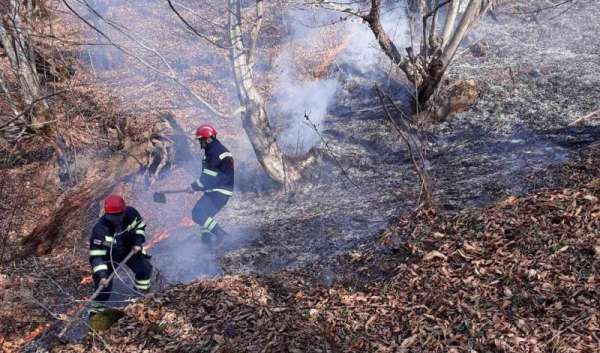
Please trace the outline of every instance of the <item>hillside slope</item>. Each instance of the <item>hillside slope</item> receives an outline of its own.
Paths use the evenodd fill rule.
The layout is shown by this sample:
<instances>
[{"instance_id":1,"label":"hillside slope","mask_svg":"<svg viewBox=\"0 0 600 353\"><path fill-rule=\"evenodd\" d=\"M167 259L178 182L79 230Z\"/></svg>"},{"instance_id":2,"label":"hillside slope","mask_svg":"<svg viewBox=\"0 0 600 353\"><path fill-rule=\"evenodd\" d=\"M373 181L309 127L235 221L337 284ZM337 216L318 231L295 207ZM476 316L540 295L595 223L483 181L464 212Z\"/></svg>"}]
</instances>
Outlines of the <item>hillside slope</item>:
<instances>
[{"instance_id":1,"label":"hillside slope","mask_svg":"<svg viewBox=\"0 0 600 353\"><path fill-rule=\"evenodd\" d=\"M81 344L62 347L55 352L99 352L109 348L111 352L527 352L597 352L600 348L600 279L600 183L594 163L599 151L597 146L577 163L562 169L564 179L572 183L572 187L543 191L523 197L510 197L484 209L476 209L452 215L437 215L431 212L402 216L382 236L382 240L337 258L335 263L315 264L302 270L257 277L231 276L172 287L167 291L126 307L127 316L104 336L105 343L93 337Z\"/></svg>"}]
</instances>

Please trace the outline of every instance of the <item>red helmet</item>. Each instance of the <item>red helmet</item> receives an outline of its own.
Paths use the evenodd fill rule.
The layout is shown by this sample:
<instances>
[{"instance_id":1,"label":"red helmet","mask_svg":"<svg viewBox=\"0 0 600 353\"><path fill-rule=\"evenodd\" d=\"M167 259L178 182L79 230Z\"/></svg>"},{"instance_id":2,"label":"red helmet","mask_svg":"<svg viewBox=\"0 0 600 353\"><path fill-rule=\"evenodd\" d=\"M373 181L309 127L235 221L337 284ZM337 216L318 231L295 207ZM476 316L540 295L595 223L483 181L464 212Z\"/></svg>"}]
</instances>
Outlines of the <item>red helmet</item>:
<instances>
[{"instance_id":1,"label":"red helmet","mask_svg":"<svg viewBox=\"0 0 600 353\"><path fill-rule=\"evenodd\" d=\"M216 129L212 126L208 124L202 124L201 126L197 128L196 132L196 136L198 139L203 138L212 138L216 137L217 133Z\"/></svg>"},{"instance_id":2,"label":"red helmet","mask_svg":"<svg viewBox=\"0 0 600 353\"><path fill-rule=\"evenodd\" d=\"M113 214L120 213L124 212L125 208L125 202L124 200L121 196L112 194L105 199L104 206L104 210L106 214Z\"/></svg>"}]
</instances>

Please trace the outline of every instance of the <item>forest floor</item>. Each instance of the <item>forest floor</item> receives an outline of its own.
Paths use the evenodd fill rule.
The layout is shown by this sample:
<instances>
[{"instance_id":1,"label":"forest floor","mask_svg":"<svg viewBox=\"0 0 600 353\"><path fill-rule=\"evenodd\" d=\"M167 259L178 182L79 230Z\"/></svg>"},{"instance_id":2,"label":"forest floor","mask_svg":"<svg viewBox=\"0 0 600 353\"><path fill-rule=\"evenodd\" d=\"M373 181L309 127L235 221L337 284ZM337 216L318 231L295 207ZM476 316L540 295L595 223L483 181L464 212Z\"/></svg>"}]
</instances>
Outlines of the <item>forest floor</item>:
<instances>
[{"instance_id":1,"label":"forest floor","mask_svg":"<svg viewBox=\"0 0 600 353\"><path fill-rule=\"evenodd\" d=\"M451 67L450 79L475 79L482 93L471 109L428 129L429 163L440 213L403 216L414 208L419 186L404 148L375 102L372 84L386 72L358 72L343 64L333 65L329 75L338 77L343 87L319 127L329 146L327 162L316 171L310 185L290 193L275 193L248 157L248 147L236 122L222 138L239 157L236 194L217 219L233 235L224 252L215 257L194 240L196 231L184 222L198 196L175 196L165 206L151 203L151 192L167 187L191 184L195 160L175 168L168 176L149 185L137 177L119 187L146 217L150 234L171 234L152 250L155 263L171 283L186 283L126 307L127 317L103 337L112 352L261 351L356 351L461 351L468 347L477 351L596 351L600 346L597 307L598 239L598 144L600 124L593 119L574 125L575 120L600 107L600 42L594 34L600 32L599 4L583 1L558 18L498 14L499 21L486 20ZM87 235L83 227L50 256L15 261L0 268L2 299L0 347L9 352L25 343L92 288L81 280L90 273L84 255ZM125 107L133 99L122 91L144 91L144 99L126 108L131 112L172 112L187 132L199 120L189 108L153 109L152 100L164 105L160 84L152 85L146 80L121 82L121 87L113 88ZM93 338L86 342L61 348L65 352L104 349L103 343ZM21 164L20 169L2 170L17 182L26 169L41 168L39 162ZM131 68L123 67L99 73L99 80L108 80ZM43 194L49 206L57 190ZM87 223L97 215L97 205L92 205ZM340 160L349 176L344 176L334 159ZM198 282L194 279L217 275L226 276ZM42 178L33 182L33 189L45 184ZM35 220L35 210L22 229ZM390 84L384 89L397 90L400 85Z\"/></svg>"}]
</instances>

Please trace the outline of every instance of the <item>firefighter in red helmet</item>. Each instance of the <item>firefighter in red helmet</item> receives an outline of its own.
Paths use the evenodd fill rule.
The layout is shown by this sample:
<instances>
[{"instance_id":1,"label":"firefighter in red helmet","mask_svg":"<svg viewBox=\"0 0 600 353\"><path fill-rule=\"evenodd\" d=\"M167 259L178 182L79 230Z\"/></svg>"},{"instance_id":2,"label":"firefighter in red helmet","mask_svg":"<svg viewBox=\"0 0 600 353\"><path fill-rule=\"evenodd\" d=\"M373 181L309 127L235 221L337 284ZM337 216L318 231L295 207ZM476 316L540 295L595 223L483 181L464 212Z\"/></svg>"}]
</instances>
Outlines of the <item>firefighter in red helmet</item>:
<instances>
[{"instance_id":1,"label":"firefighter in red helmet","mask_svg":"<svg viewBox=\"0 0 600 353\"><path fill-rule=\"evenodd\" d=\"M234 180L234 162L233 157L227 148L223 146L217 138L217 132L215 128L208 124L202 124L196 131L196 137L205 153L202 165L202 174L191 186L191 191L203 191L204 193L192 210L192 219L203 228L201 236L204 243L215 244L220 244L227 234L213 217L225 206L233 194Z\"/></svg>"},{"instance_id":2,"label":"firefighter in red helmet","mask_svg":"<svg viewBox=\"0 0 600 353\"><path fill-rule=\"evenodd\" d=\"M92 268L95 290L100 286L104 288L91 305L90 313L103 311L112 289L112 282L107 279L122 260L133 250L134 254L126 264L135 273L135 287L137 291L146 292L150 289L150 279L153 269L148 257L142 246L145 241L145 223L137 210L126 205L124 199L118 195L109 195L104 202L104 214L97 222L93 228L90 243L89 261Z\"/></svg>"}]
</instances>

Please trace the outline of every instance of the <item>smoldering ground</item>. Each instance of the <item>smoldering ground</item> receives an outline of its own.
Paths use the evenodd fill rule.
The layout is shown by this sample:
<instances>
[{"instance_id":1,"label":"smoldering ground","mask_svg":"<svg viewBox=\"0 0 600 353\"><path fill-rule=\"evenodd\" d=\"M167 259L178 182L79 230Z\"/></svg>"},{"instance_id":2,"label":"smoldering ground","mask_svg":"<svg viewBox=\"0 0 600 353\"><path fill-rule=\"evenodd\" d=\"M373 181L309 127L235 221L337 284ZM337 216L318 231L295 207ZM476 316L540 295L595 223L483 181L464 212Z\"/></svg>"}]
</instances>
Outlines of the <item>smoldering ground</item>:
<instances>
[{"instance_id":1,"label":"smoldering ground","mask_svg":"<svg viewBox=\"0 0 600 353\"><path fill-rule=\"evenodd\" d=\"M198 195L171 196L166 206L149 203L151 192L164 188L191 184L200 164L181 162L166 178L148 186L133 183L134 201L148 217L151 236L169 229L173 235L156 246L155 261L175 281L186 281L205 274L263 272L305 264L337 253L374 237L390 217L413 208L418 194L418 184L405 148L377 105L373 85L380 84L396 99L410 101L409 91L398 73L379 49L368 27L360 21L346 21L331 25L340 27L326 33L320 29L338 15L327 12L309 13L286 11L283 17L291 29L283 42L290 43L270 61L265 59L259 67L274 74L272 95L268 104L273 123L279 130L278 141L288 152L300 154L312 147L321 148L341 162L356 189L333 161L316 167L311 184L283 197L274 197L274 189L268 186L237 120L213 121L224 134L222 138L236 156L236 194L216 220L243 242L216 259L204 255L202 246L194 240L195 228L179 226L183 217L187 217ZM567 162L583 145L565 144L566 140L587 141L597 133L584 127L580 133L572 130L559 139L551 132L569 125L581 112L592 109L591 101L597 101L595 66L590 51L594 43L582 42L580 48L573 48L578 32L569 21L548 22L541 25L510 15L499 15L499 21L485 18L477 32L483 35L469 38L469 45L484 38L492 47L486 57L471 56L468 46L463 48L449 74L450 79L473 78L484 83L482 96L474 107L448 122L426 130L430 164L436 198L443 208L454 209L480 206L504 196L526 192L533 189L530 176L548 166ZM130 23L133 30L161 51L179 72L189 76L191 85L212 78L226 92L232 93L229 68L219 64L220 56L188 49L198 41L175 20L162 12L149 11L157 4L147 3L148 8L116 2L107 12L113 19ZM123 100L132 104L147 104L146 110L160 110L162 106L182 107L188 105L190 98L154 74L130 61L131 70L108 69L104 74L107 79L129 86L127 90L120 90ZM323 35L334 35L334 43L346 45L334 57L324 74L312 77L291 53L291 48L299 43L320 43L330 39ZM384 25L400 48L411 42L402 6L384 15ZM185 131L191 134L194 126L204 119L205 113L194 108L174 110ZM563 65L548 55L543 56L530 48L543 44L545 53L568 51L570 59L583 65ZM576 94L568 95L561 104L546 104L543 94L558 102L554 89L559 86ZM330 146L325 150L318 135L302 121L307 111ZM567 14L583 26L594 26L582 8ZM522 63L546 68L532 76ZM214 73L196 69L204 65L214 65ZM225 102L233 96L219 95L217 100ZM587 81L573 78L581 71ZM163 30L158 36L153 29L159 24ZM196 265L200 270L184 271ZM510 65L515 76L508 75ZM177 51L177 59L169 52Z\"/></svg>"}]
</instances>

